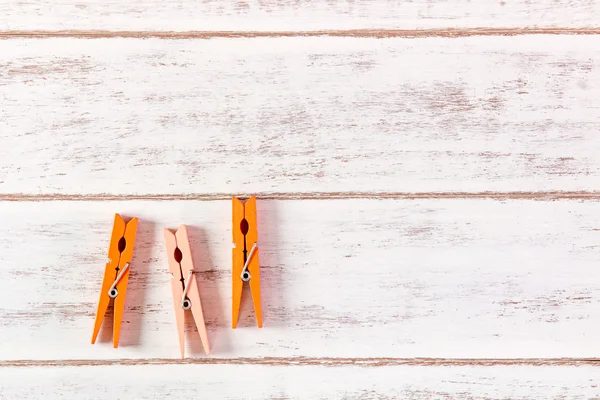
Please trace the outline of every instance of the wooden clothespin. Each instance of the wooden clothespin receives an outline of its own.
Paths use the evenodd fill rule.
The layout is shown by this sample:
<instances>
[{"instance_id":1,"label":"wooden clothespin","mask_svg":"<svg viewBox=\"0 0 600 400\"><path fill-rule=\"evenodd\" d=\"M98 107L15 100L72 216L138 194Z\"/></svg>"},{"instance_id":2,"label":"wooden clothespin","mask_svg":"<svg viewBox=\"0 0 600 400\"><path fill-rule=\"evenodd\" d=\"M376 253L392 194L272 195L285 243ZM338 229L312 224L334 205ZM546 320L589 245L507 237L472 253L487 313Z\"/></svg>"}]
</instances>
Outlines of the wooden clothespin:
<instances>
[{"instance_id":1,"label":"wooden clothespin","mask_svg":"<svg viewBox=\"0 0 600 400\"><path fill-rule=\"evenodd\" d=\"M232 202L232 230L233 234L232 269L232 328L235 329L239 318L239 313L244 282L249 282L258 327L262 329L262 317L260 287L260 271L258 249L257 221L256 214L256 197L253 196L245 202L237 198L233 197Z\"/></svg>"},{"instance_id":2,"label":"wooden clothespin","mask_svg":"<svg viewBox=\"0 0 600 400\"><path fill-rule=\"evenodd\" d=\"M104 277L99 299L92 339L92 345L96 340L110 301L114 299L113 345L115 349L118 347L121 325L125 302L126 292L130 268L130 263L132 259L138 219L133 217L127 224L119 214L115 214L113 229L110 243L108 251L108 261L105 268Z\"/></svg>"},{"instance_id":3,"label":"wooden clothespin","mask_svg":"<svg viewBox=\"0 0 600 400\"><path fill-rule=\"evenodd\" d=\"M184 339L185 335L184 322L185 310L191 310L206 354L210 352L208 337L203 314L199 291L194 274L194 269L186 226L182 224L178 230L174 233L167 229L164 230L169 266L169 271L172 275L171 283L180 345L181 357L184 358L184 354L185 344Z\"/></svg>"}]
</instances>

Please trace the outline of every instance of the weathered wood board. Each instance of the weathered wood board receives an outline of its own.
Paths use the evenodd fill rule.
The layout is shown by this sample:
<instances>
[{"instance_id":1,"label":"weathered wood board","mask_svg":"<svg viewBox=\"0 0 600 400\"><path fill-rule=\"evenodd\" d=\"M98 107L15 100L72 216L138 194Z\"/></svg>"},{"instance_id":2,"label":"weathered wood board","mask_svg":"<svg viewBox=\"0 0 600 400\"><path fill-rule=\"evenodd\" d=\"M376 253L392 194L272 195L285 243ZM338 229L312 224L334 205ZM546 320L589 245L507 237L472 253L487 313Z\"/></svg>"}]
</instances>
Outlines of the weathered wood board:
<instances>
[{"instance_id":1,"label":"weathered wood board","mask_svg":"<svg viewBox=\"0 0 600 400\"><path fill-rule=\"evenodd\" d=\"M600 202L548 201L436 200L356 200L258 201L259 241L265 329L256 328L249 295L242 307L241 328L231 331L231 201L129 202L24 202L2 203L0 245L0 354L3 360L42 359L178 358L179 351L162 230L188 224L213 355L218 358L261 357L444 357L455 358L600 357L595 331L600 315L600 277L598 273L600 233L596 223ZM89 345L113 217L113 211L140 218L120 348L112 349L110 324L105 325L98 345ZM192 356L204 356L198 337L189 323L188 350Z\"/></svg>"},{"instance_id":2,"label":"weathered wood board","mask_svg":"<svg viewBox=\"0 0 600 400\"><path fill-rule=\"evenodd\" d=\"M424 0L406 1L384 0L310 0L306 1L286 0L269 1L253 0L224 2L211 0L192 1L170 0L144 0L140 1L122 0L66 0L50 3L39 0L20 2L1 0L0 5L0 30L91 30L186 31L287 31L365 29L398 29L508 27L514 28L531 27L567 27L582 28L599 26L600 6L597 2L588 0L572 0L568 2L541 0L534 3L525 0L472 2L461 0Z\"/></svg>"},{"instance_id":3,"label":"weathered wood board","mask_svg":"<svg viewBox=\"0 0 600 400\"><path fill-rule=\"evenodd\" d=\"M189 40L73 39L0 41L0 97L3 105L0 109L0 192L6 194L129 195L271 193L374 193L590 191L600 190L600 67L600 37L530 36L510 38L414 39L286 38Z\"/></svg>"},{"instance_id":4,"label":"weathered wood board","mask_svg":"<svg viewBox=\"0 0 600 400\"><path fill-rule=\"evenodd\" d=\"M599 397L600 367L542 367L520 366L494 367L413 367L405 366L368 368L352 367L224 365L161 365L127 366L112 365L95 367L14 368L0 370L1 399L28 400L44 398L81 399L83 394L93 394L97 398L127 398L160 400L165 398L274 399L423 399L488 399L493 400L516 399L590 399Z\"/></svg>"},{"instance_id":5,"label":"weathered wood board","mask_svg":"<svg viewBox=\"0 0 600 400\"><path fill-rule=\"evenodd\" d=\"M459 0L156 1L64 0L57 2L0 0L0 399L162 398L285 399L599 399L600 357L596 332L600 318L600 227L600 2L584 0L471 2ZM256 329L249 297L244 300L240 329L231 330L231 212L229 196L257 194L265 329ZM104 325L98 345L89 343L114 212L140 218L120 347L112 349L110 322ZM162 232L163 227L173 228L188 224L213 355L206 357L190 320L186 337L189 358L181 366Z\"/></svg>"}]
</instances>

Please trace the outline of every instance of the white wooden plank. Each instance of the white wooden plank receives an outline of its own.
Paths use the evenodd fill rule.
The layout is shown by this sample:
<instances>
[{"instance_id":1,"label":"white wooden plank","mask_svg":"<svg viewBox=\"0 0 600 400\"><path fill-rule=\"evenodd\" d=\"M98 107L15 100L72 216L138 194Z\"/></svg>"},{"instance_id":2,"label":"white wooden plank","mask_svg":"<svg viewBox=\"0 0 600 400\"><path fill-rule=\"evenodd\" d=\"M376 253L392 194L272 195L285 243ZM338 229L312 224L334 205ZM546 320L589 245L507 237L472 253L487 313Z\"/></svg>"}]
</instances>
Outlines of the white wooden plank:
<instances>
[{"instance_id":1,"label":"white wooden plank","mask_svg":"<svg viewBox=\"0 0 600 400\"><path fill-rule=\"evenodd\" d=\"M150 365L140 366L29 368L0 368L0 398L15 400L42 399L71 399L92 398L115 399L125 398L146 399L182 398L225 399L461 399L592 399L600 395L597 383L600 378L600 369L596 367L532 367L528 366L494 367L412 367L406 366L373 368L304 366L300 367L205 365Z\"/></svg>"},{"instance_id":2,"label":"white wooden plank","mask_svg":"<svg viewBox=\"0 0 600 400\"><path fill-rule=\"evenodd\" d=\"M600 16L600 6L596 1L582 0L573 0L566 2L543 0L532 3L526 0L473 2L462 0L424 0L406 1L384 0L317 0L305 1L285 0L275 1L253 0L225 2L209 0L194 1L166 0L121 1L117 0L63 0L50 3L39 0L20 2L1 0L0 5L0 26L2 30L77 29L135 30L206 30L259 31L272 30L291 31L334 29L426 28L469 27L520 27L527 26L556 27L597 27Z\"/></svg>"},{"instance_id":3,"label":"white wooden plank","mask_svg":"<svg viewBox=\"0 0 600 400\"><path fill-rule=\"evenodd\" d=\"M179 358L179 351L161 228L189 224L192 242L213 353L212 357L437 357L460 358L599 357L596 329L600 318L600 294L598 202L557 201L553 202L470 200L318 200L312 201L259 201L259 242L265 328L256 329L249 297L243 307L240 329L231 330L231 232L230 201L200 202L4 202L0 208L0 357L6 360L57 359ZM112 212L141 217L119 350L112 349L110 325L105 326L98 345L89 345L112 221ZM188 334L190 356L204 355L196 334Z\"/></svg>"},{"instance_id":4,"label":"white wooden plank","mask_svg":"<svg viewBox=\"0 0 600 400\"><path fill-rule=\"evenodd\" d=\"M570 191L597 190L600 177L600 134L600 37L549 37L426 39L279 38L194 40L74 39L0 41L0 144L0 193L135 194L353 192Z\"/></svg>"}]
</instances>

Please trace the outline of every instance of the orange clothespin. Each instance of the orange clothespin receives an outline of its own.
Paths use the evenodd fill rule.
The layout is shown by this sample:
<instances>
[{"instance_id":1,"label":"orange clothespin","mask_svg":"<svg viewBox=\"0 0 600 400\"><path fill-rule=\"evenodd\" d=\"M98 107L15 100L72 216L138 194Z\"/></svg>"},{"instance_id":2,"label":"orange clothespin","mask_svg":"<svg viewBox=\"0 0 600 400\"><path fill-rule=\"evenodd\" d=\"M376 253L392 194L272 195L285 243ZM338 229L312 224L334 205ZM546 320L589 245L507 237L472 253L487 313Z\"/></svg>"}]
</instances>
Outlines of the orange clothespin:
<instances>
[{"instance_id":1,"label":"orange clothespin","mask_svg":"<svg viewBox=\"0 0 600 400\"><path fill-rule=\"evenodd\" d=\"M235 329L239 318L239 313L242 293L244 282L249 282L250 289L254 306L258 327L262 329L262 316L260 290L260 272L258 252L258 243L256 209L256 197L253 196L245 202L237 198L233 197L232 202L232 230L233 234L232 269L232 328Z\"/></svg>"},{"instance_id":2,"label":"orange clothespin","mask_svg":"<svg viewBox=\"0 0 600 400\"><path fill-rule=\"evenodd\" d=\"M184 318L185 310L191 310L206 354L210 352L208 337L203 314L199 291L195 279L193 262L191 254L186 226L182 224L178 230L174 233L167 229L164 230L169 266L169 271L172 275L171 283L180 345L181 357L184 358L184 338L185 334L184 327Z\"/></svg>"},{"instance_id":3,"label":"orange clothespin","mask_svg":"<svg viewBox=\"0 0 600 400\"><path fill-rule=\"evenodd\" d=\"M127 224L119 214L115 214L113 229L110 243L108 251L108 261L106 265L95 321L94 329L91 343L94 344L96 340L110 301L114 298L113 348L118 347L122 318L124 310L125 300L130 267L130 263L132 259L138 219L133 217Z\"/></svg>"}]
</instances>

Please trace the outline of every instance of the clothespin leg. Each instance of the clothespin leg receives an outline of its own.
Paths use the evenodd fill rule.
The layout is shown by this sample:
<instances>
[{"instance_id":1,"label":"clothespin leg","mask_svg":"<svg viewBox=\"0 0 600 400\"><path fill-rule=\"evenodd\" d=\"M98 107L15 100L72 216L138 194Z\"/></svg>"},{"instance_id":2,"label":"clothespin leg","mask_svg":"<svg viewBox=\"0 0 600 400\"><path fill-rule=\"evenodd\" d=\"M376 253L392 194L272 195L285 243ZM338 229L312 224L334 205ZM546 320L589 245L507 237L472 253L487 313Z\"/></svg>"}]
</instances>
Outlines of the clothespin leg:
<instances>
[{"instance_id":1,"label":"clothespin leg","mask_svg":"<svg viewBox=\"0 0 600 400\"><path fill-rule=\"evenodd\" d=\"M181 287L181 281L173 279L172 282L172 291L174 299L176 299L174 302L174 310L175 314L179 340L181 358L183 359L185 355L185 311L181 306L180 299L182 298L183 290Z\"/></svg>"},{"instance_id":2,"label":"clothespin leg","mask_svg":"<svg viewBox=\"0 0 600 400\"><path fill-rule=\"evenodd\" d=\"M126 294L130 269L123 270L132 260L138 221L138 218L133 218L126 224L123 236L125 246L122 250L119 264L122 275L116 285L116 289L118 290L118 294L114 302L114 314L113 337L113 344L114 348L118 347L121 326L125 305Z\"/></svg>"},{"instance_id":3,"label":"clothespin leg","mask_svg":"<svg viewBox=\"0 0 600 400\"><path fill-rule=\"evenodd\" d=\"M251 276L249 283L251 293L258 327L262 329L262 312L261 305L260 282L259 248L257 248L248 263L248 271ZM247 220L249 228L246 237L246 246L249 250L248 257L250 257L251 253L250 249L254 246L258 244L257 216L256 207L256 197L252 196L245 204L245 219Z\"/></svg>"},{"instance_id":4,"label":"clothespin leg","mask_svg":"<svg viewBox=\"0 0 600 400\"><path fill-rule=\"evenodd\" d=\"M239 318L239 314L241 303L241 299L243 286L243 282L238 274L238 276L234 275L232 281L232 327L234 330L237 326L237 323Z\"/></svg>"},{"instance_id":5,"label":"clothespin leg","mask_svg":"<svg viewBox=\"0 0 600 400\"><path fill-rule=\"evenodd\" d=\"M253 303L258 327L262 328L263 323L262 318L261 299L260 288L260 281L254 277L259 278L258 268L255 268L254 272L251 272L252 276L249 282Z\"/></svg>"},{"instance_id":6,"label":"clothespin leg","mask_svg":"<svg viewBox=\"0 0 600 400\"><path fill-rule=\"evenodd\" d=\"M196 280L194 275L192 275L191 280L190 287L187 294L189 299L192 303L191 309L196 325L197 329L203 345L206 354L210 354L210 348L207 331L204 318L202 307L200 300L200 294L198 289Z\"/></svg>"},{"instance_id":7,"label":"clothespin leg","mask_svg":"<svg viewBox=\"0 0 600 400\"><path fill-rule=\"evenodd\" d=\"M120 335L122 320L124 312L127 287L127 283L129 275L130 270L128 269L123 275L120 281L117 283L116 288L118 291L118 296L114 300L114 311L113 334L113 347L116 348L118 347Z\"/></svg>"},{"instance_id":8,"label":"clothespin leg","mask_svg":"<svg viewBox=\"0 0 600 400\"><path fill-rule=\"evenodd\" d=\"M104 278L100 294L97 310L94 327L92 339L91 343L94 344L96 340L100 330L102 323L110 302L110 298L107 293L112 285L112 280L114 280L114 270L107 268L105 270Z\"/></svg>"},{"instance_id":9,"label":"clothespin leg","mask_svg":"<svg viewBox=\"0 0 600 400\"><path fill-rule=\"evenodd\" d=\"M176 322L180 347L181 358L184 359L185 349L185 328L184 309L182 308L181 301L183 294L183 288L181 279L181 275L179 263L174 256L175 249L177 248L177 240L175 234L168 229L164 229L164 235L166 246L169 265L169 270L172 276L171 281L171 285L173 298L174 310L176 318Z\"/></svg>"}]
</instances>

